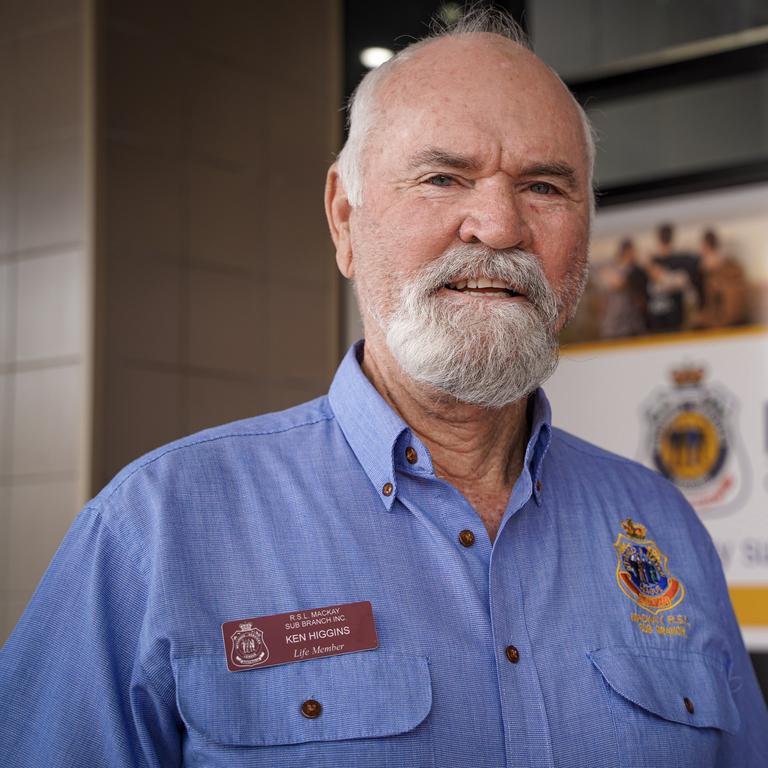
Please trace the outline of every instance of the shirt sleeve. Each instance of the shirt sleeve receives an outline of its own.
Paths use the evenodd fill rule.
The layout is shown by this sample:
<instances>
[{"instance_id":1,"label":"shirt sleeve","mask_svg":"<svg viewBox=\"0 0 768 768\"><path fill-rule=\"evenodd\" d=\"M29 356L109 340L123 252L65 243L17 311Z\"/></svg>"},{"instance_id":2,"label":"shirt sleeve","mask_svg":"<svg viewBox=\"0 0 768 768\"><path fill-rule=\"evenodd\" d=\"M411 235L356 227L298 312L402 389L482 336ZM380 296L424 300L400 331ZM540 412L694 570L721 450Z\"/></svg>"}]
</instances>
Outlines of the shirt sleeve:
<instances>
[{"instance_id":1,"label":"shirt sleeve","mask_svg":"<svg viewBox=\"0 0 768 768\"><path fill-rule=\"evenodd\" d=\"M740 716L740 728L737 734L727 734L716 765L725 767L738 766L745 768L764 768L768 751L768 710L748 653L746 649L730 599L721 563L713 544L708 540L707 554L710 570L716 582L715 586L722 618L731 656L731 664L729 676L730 688Z\"/></svg>"},{"instance_id":2,"label":"shirt sleeve","mask_svg":"<svg viewBox=\"0 0 768 768\"><path fill-rule=\"evenodd\" d=\"M62 766L170 768L181 764L180 725L174 702L175 695L166 646L148 631L146 619L153 592L151 571L142 566L141 548L118 539L98 510L86 508L75 521L49 567L19 623L0 654L0 761L7 768L26 766Z\"/></svg>"}]
</instances>

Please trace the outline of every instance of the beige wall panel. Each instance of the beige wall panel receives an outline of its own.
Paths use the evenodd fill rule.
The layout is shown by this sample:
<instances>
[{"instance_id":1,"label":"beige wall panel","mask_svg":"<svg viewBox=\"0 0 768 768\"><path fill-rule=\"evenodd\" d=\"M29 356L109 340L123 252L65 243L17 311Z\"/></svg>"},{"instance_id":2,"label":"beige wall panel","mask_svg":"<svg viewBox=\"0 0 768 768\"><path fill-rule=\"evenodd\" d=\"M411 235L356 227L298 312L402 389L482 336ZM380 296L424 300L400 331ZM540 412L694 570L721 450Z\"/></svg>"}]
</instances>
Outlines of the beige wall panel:
<instances>
[{"instance_id":1,"label":"beige wall panel","mask_svg":"<svg viewBox=\"0 0 768 768\"><path fill-rule=\"evenodd\" d=\"M182 379L176 372L123 368L110 383L109 397L114 406L105 438L106 467L105 474L95 479L98 485L102 485L123 466L145 453L182 435L182 410L181 393Z\"/></svg>"},{"instance_id":2,"label":"beige wall panel","mask_svg":"<svg viewBox=\"0 0 768 768\"><path fill-rule=\"evenodd\" d=\"M82 368L78 365L18 371L14 374L14 409L12 474L17 475L32 475L76 472L78 465L79 435L82 413Z\"/></svg>"},{"instance_id":3,"label":"beige wall panel","mask_svg":"<svg viewBox=\"0 0 768 768\"><path fill-rule=\"evenodd\" d=\"M84 343L83 334L82 311L86 288L83 278L86 268L84 254L78 250L56 254L40 256L19 261L16 268L17 274L16 333L15 356L19 362L49 358L73 357L82 353Z\"/></svg>"},{"instance_id":4,"label":"beige wall panel","mask_svg":"<svg viewBox=\"0 0 768 768\"><path fill-rule=\"evenodd\" d=\"M106 195L105 248L111 252L105 257L108 265L114 258L129 259L153 259L159 256L178 256L182 247L182 190L179 164L147 149L111 143L106 156L106 164L103 170L106 180L102 192Z\"/></svg>"},{"instance_id":5,"label":"beige wall panel","mask_svg":"<svg viewBox=\"0 0 768 768\"><path fill-rule=\"evenodd\" d=\"M180 362L180 301L183 270L178 260L170 261L159 257L154 259L122 258L118 256L111 259L108 291L111 309L108 333L113 342L109 344L108 354L114 359L151 361L175 365Z\"/></svg>"},{"instance_id":6,"label":"beige wall panel","mask_svg":"<svg viewBox=\"0 0 768 768\"><path fill-rule=\"evenodd\" d=\"M16 264L8 262L0 262L0 366L9 363L13 357L13 319L12 314L15 308L15 299L13 293L15 289L15 276Z\"/></svg>"},{"instance_id":7,"label":"beige wall panel","mask_svg":"<svg viewBox=\"0 0 768 768\"><path fill-rule=\"evenodd\" d=\"M17 247L23 249L51 247L66 243L78 242L82 239L85 212L84 157L82 145L78 139L20 149L17 154L18 162Z\"/></svg>"},{"instance_id":8,"label":"beige wall panel","mask_svg":"<svg viewBox=\"0 0 768 768\"><path fill-rule=\"evenodd\" d=\"M263 252L266 213L264 209L264 187L259 174L251 170L231 169L194 162L188 166L189 202L189 256L192 261L239 267L258 272L265 272Z\"/></svg>"},{"instance_id":9,"label":"beige wall panel","mask_svg":"<svg viewBox=\"0 0 768 768\"><path fill-rule=\"evenodd\" d=\"M325 371L335 340L328 307L328 291L321 286L314 286L286 281L286 283L270 284L268 302L270 326L276 329L268 335L268 342L266 363L270 378L308 379Z\"/></svg>"},{"instance_id":10,"label":"beige wall panel","mask_svg":"<svg viewBox=\"0 0 768 768\"><path fill-rule=\"evenodd\" d=\"M14 216L13 193L14 176L13 167L14 163L10 153L3 153L0 149L0 257L6 256L12 251L14 244L13 221ZM0 114L5 110L0 109Z\"/></svg>"},{"instance_id":11,"label":"beige wall panel","mask_svg":"<svg viewBox=\"0 0 768 768\"><path fill-rule=\"evenodd\" d=\"M81 85L82 69L82 38L84 31L79 23L74 23L67 26L54 28L33 34L21 35L18 40L18 57L15 106L16 144L36 144L79 135L82 131L83 94Z\"/></svg>"},{"instance_id":12,"label":"beige wall panel","mask_svg":"<svg viewBox=\"0 0 768 768\"><path fill-rule=\"evenodd\" d=\"M258 278L238 273L219 272L202 268L192 268L190 272L189 295L189 347L188 358L191 365L212 369L257 373L264 370L264 351L269 334L268 315L266 304L266 287Z\"/></svg>"},{"instance_id":13,"label":"beige wall panel","mask_svg":"<svg viewBox=\"0 0 768 768\"><path fill-rule=\"evenodd\" d=\"M191 433L220 424L256 415L262 406L263 391L251 381L226 380L217 378L194 376L189 379L189 386L185 430Z\"/></svg>"}]
</instances>

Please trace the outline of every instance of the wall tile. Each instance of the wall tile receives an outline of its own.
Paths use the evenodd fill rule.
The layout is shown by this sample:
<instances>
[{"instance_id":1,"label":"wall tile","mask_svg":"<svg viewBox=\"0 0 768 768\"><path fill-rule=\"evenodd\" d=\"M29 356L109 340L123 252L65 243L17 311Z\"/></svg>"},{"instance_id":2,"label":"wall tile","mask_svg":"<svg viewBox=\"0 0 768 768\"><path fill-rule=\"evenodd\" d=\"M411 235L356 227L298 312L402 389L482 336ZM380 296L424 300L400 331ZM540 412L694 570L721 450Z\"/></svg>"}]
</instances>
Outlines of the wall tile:
<instances>
[{"instance_id":1,"label":"wall tile","mask_svg":"<svg viewBox=\"0 0 768 768\"><path fill-rule=\"evenodd\" d=\"M6 19L0 18L0 22L4 21L18 32L33 32L42 28L65 24L81 17L83 7L82 0L5 0L2 4Z\"/></svg>"},{"instance_id":2,"label":"wall tile","mask_svg":"<svg viewBox=\"0 0 768 768\"><path fill-rule=\"evenodd\" d=\"M15 372L14 391L15 418L13 428L12 459L12 470L15 475L66 472L75 471L78 467L80 442L83 375L82 366L74 365Z\"/></svg>"},{"instance_id":3,"label":"wall tile","mask_svg":"<svg viewBox=\"0 0 768 768\"><path fill-rule=\"evenodd\" d=\"M32 593L28 590L16 590L2 589L0 592L0 645L2 645L13 630L27 605Z\"/></svg>"},{"instance_id":4,"label":"wall tile","mask_svg":"<svg viewBox=\"0 0 768 768\"><path fill-rule=\"evenodd\" d=\"M182 405L180 399L180 376L176 373L114 366L109 372L108 397L112 405L105 428L105 444L106 456L104 477L97 479L103 484L123 466L150 450L182 436Z\"/></svg>"},{"instance_id":5,"label":"wall tile","mask_svg":"<svg viewBox=\"0 0 768 768\"><path fill-rule=\"evenodd\" d=\"M137 359L169 363L178 363L180 359L179 329L180 325L180 289L182 267L179 263L160 259L148 260L131 258L118 250L108 256L108 294L110 298L107 309L109 318L108 331L108 353L112 358Z\"/></svg>"},{"instance_id":6,"label":"wall tile","mask_svg":"<svg viewBox=\"0 0 768 768\"><path fill-rule=\"evenodd\" d=\"M268 288L268 308L270 320L270 332L268 338L267 370L274 376L304 378L311 374L317 376L326 373L330 380L333 364L332 357L336 343L335 337L336 333L334 308L329 293L321 287L315 288L302 285L271 282Z\"/></svg>"},{"instance_id":7,"label":"wall tile","mask_svg":"<svg viewBox=\"0 0 768 768\"><path fill-rule=\"evenodd\" d=\"M260 203L265 209L265 233L270 269L280 271L282 275L313 280L326 279L333 268L333 248L324 214L323 199L326 175L333 158L329 150L332 140L332 125L317 94L297 96L293 87L281 92L277 85L272 84L265 120L267 130L266 151L273 157L279 157L287 145L291 147L290 161L271 163L266 181L265 195ZM301 216L301 226L296 227L298 211ZM287 248L291 258L281 258ZM297 168L302 182L296 184Z\"/></svg>"},{"instance_id":8,"label":"wall tile","mask_svg":"<svg viewBox=\"0 0 768 768\"><path fill-rule=\"evenodd\" d=\"M4 32L0 31L0 104L7 105L12 105L15 99L17 76L17 37L1 37ZM0 155L8 154L12 150L13 140L13 123L15 116L15 111L7 106L0 110ZM0 30L3 30L2 18L0 14Z\"/></svg>"},{"instance_id":9,"label":"wall tile","mask_svg":"<svg viewBox=\"0 0 768 768\"><path fill-rule=\"evenodd\" d=\"M185 37L195 48L254 71L268 61L265 53L264 34L265 8L249 0L228 0L228 13L217 13L215 0L187 0L185 6L186 12L181 22ZM269 10L270 16L274 16L277 6L272 6ZM306 9L302 6L301 10L302 16ZM259 44L254 46L254 40L259 40Z\"/></svg>"},{"instance_id":10,"label":"wall tile","mask_svg":"<svg viewBox=\"0 0 768 768\"><path fill-rule=\"evenodd\" d=\"M15 289L15 278L16 264L12 262L0 262L0 365L10 362L13 356L13 350L14 318L12 314L16 303L13 293Z\"/></svg>"},{"instance_id":11,"label":"wall tile","mask_svg":"<svg viewBox=\"0 0 768 768\"><path fill-rule=\"evenodd\" d=\"M286 409L323 395L327 393L331 381L317 378L299 382L291 380L266 384L260 387L260 399L261 407L259 411L264 413Z\"/></svg>"},{"instance_id":12,"label":"wall tile","mask_svg":"<svg viewBox=\"0 0 768 768\"><path fill-rule=\"evenodd\" d=\"M194 162L188 169L189 187L189 253L192 260L216 264L236 266L262 272L271 255L264 253L264 189L259 189L259 184L252 173L241 171L232 171Z\"/></svg>"},{"instance_id":13,"label":"wall tile","mask_svg":"<svg viewBox=\"0 0 768 768\"><path fill-rule=\"evenodd\" d=\"M252 382L244 381L235 381L193 376L188 381L189 390L185 430L190 433L221 424L252 416L264 411L261 389Z\"/></svg>"},{"instance_id":14,"label":"wall tile","mask_svg":"<svg viewBox=\"0 0 768 768\"><path fill-rule=\"evenodd\" d=\"M125 146L112 142L108 149L105 171L106 183L106 247L126 258L154 259L160 256L177 256L181 249L181 177L180 164L147 150Z\"/></svg>"},{"instance_id":15,"label":"wall tile","mask_svg":"<svg viewBox=\"0 0 768 768\"><path fill-rule=\"evenodd\" d=\"M17 229L18 245L19 249L50 247L65 243L79 242L84 237L84 163L83 148L80 140L68 140L18 151L18 176Z\"/></svg>"},{"instance_id":16,"label":"wall tile","mask_svg":"<svg viewBox=\"0 0 768 768\"><path fill-rule=\"evenodd\" d=\"M18 145L36 143L69 137L82 133L84 117L83 30L79 24L23 36L18 39L18 60L16 98L16 140Z\"/></svg>"},{"instance_id":17,"label":"wall tile","mask_svg":"<svg viewBox=\"0 0 768 768\"><path fill-rule=\"evenodd\" d=\"M14 176L11 154L0 151L0 257L10 254L14 249L13 216L14 204L13 200Z\"/></svg>"},{"instance_id":18,"label":"wall tile","mask_svg":"<svg viewBox=\"0 0 768 768\"><path fill-rule=\"evenodd\" d=\"M197 59L190 59L188 76L191 87L187 127L189 147L193 154L238 165L259 166L263 159L263 141L264 105L259 93L260 81L238 70L201 57Z\"/></svg>"},{"instance_id":19,"label":"wall tile","mask_svg":"<svg viewBox=\"0 0 768 768\"><path fill-rule=\"evenodd\" d=\"M108 27L104 56L104 112L106 129L110 135L120 134L135 139L156 143L174 153L178 151L183 134L183 108L186 101L183 60L178 50L178 37L172 33L159 38L144 34L135 28ZM172 4L168 5L178 16L178 8ZM132 3L114 4L130 8ZM154 2L154 6L162 6L166 4ZM150 26L156 33L158 28Z\"/></svg>"},{"instance_id":20,"label":"wall tile","mask_svg":"<svg viewBox=\"0 0 768 768\"><path fill-rule=\"evenodd\" d=\"M77 355L83 352L85 342L84 313L86 270L87 266L83 252L71 251L63 253L26 259L17 264L16 360L23 361Z\"/></svg>"},{"instance_id":21,"label":"wall tile","mask_svg":"<svg viewBox=\"0 0 768 768\"><path fill-rule=\"evenodd\" d=\"M190 271L189 300L189 364L214 369L256 372L265 369L265 340L268 336L266 299L263 281L238 274L232 274L194 267ZM274 317L279 321L279 312Z\"/></svg>"},{"instance_id":22,"label":"wall tile","mask_svg":"<svg viewBox=\"0 0 768 768\"><path fill-rule=\"evenodd\" d=\"M72 480L63 482L17 483L11 487L8 527L8 541L9 545L6 573L6 586L12 590L27 590L30 595L42 576L77 512L78 501L76 483Z\"/></svg>"},{"instance_id":23,"label":"wall tile","mask_svg":"<svg viewBox=\"0 0 768 768\"><path fill-rule=\"evenodd\" d=\"M10 475L11 448L12 436L11 430L12 420L12 374L0 373L0 477ZM2 546L3 534L3 526L2 511L4 507L3 489L0 484L0 561L3 556Z\"/></svg>"}]
</instances>

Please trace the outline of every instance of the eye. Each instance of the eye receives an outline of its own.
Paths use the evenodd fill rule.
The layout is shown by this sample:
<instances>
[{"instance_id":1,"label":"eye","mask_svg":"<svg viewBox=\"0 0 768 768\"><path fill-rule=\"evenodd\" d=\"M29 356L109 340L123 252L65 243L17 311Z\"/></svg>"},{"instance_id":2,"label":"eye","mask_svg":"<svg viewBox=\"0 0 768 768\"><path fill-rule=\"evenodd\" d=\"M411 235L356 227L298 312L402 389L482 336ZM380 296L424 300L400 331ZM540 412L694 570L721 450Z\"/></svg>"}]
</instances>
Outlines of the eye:
<instances>
[{"instance_id":1,"label":"eye","mask_svg":"<svg viewBox=\"0 0 768 768\"><path fill-rule=\"evenodd\" d=\"M547 182L533 182L529 187L530 190L536 194L543 195L548 195L556 193L557 189L551 184Z\"/></svg>"},{"instance_id":2,"label":"eye","mask_svg":"<svg viewBox=\"0 0 768 768\"><path fill-rule=\"evenodd\" d=\"M443 174L436 174L425 179L425 183L436 186L441 187L448 187L455 183L455 179L451 176Z\"/></svg>"}]
</instances>

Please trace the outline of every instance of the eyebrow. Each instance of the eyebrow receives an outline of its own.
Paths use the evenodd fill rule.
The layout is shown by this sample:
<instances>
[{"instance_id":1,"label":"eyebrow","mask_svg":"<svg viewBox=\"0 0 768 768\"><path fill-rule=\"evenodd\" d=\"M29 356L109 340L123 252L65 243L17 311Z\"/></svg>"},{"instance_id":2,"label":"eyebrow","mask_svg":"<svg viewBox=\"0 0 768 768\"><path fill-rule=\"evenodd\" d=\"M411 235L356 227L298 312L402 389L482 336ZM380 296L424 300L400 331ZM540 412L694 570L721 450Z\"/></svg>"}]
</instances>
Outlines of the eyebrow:
<instances>
[{"instance_id":1,"label":"eyebrow","mask_svg":"<svg viewBox=\"0 0 768 768\"><path fill-rule=\"evenodd\" d=\"M445 167L457 170L478 170L481 166L480 162L474 158L437 147L428 147L417 152L409 158L408 167L411 171L426 166L436 166ZM524 167L521 174L526 177L535 176L547 176L561 179L569 188L576 188L578 184L576 170L565 162L555 162L549 163L543 162Z\"/></svg>"},{"instance_id":2,"label":"eyebrow","mask_svg":"<svg viewBox=\"0 0 768 768\"><path fill-rule=\"evenodd\" d=\"M438 166L451 168L457 170L479 170L480 164L476 159L436 147L428 147L417 152L411 156L408 162L408 169L415 170L424 166Z\"/></svg>"},{"instance_id":3,"label":"eyebrow","mask_svg":"<svg viewBox=\"0 0 768 768\"><path fill-rule=\"evenodd\" d=\"M576 170L568 164L561 162L554 162L552 163L537 163L524 168L521 175L526 176L545 176L554 177L562 180L570 188L578 187Z\"/></svg>"}]
</instances>

